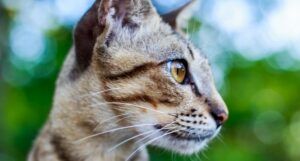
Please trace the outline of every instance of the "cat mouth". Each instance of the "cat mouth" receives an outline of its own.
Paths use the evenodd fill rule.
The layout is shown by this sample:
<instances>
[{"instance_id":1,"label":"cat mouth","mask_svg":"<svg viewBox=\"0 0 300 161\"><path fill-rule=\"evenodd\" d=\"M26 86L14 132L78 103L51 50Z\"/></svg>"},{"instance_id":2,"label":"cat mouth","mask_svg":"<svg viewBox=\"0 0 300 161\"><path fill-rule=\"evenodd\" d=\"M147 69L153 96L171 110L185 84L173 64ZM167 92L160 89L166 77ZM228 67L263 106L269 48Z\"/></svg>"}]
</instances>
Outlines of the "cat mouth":
<instances>
[{"instance_id":1,"label":"cat mouth","mask_svg":"<svg viewBox=\"0 0 300 161\"><path fill-rule=\"evenodd\" d=\"M203 142L205 140L209 139L213 137L213 134L211 134L199 135L184 131L180 131L175 133L170 134L170 136L178 140L187 141Z\"/></svg>"},{"instance_id":2,"label":"cat mouth","mask_svg":"<svg viewBox=\"0 0 300 161\"><path fill-rule=\"evenodd\" d=\"M161 126L155 126L155 128L160 130L163 134L169 134L166 136L172 137L170 138L182 141L187 141L202 142L206 140L208 140L212 139L215 135L215 130L203 130L202 132L196 131L179 130L174 130L173 134L172 131L168 129L162 129Z\"/></svg>"},{"instance_id":3,"label":"cat mouth","mask_svg":"<svg viewBox=\"0 0 300 161\"><path fill-rule=\"evenodd\" d=\"M176 125L172 127L166 128L166 126L160 125L155 125L154 128L160 131L157 137L161 138L162 139L156 141L151 145L158 146L164 148L186 155L190 155L200 151L201 150L206 147L207 144L219 133L220 129L220 128L214 129L216 128L213 128L209 129L209 127L197 128L191 127L187 129Z\"/></svg>"}]
</instances>

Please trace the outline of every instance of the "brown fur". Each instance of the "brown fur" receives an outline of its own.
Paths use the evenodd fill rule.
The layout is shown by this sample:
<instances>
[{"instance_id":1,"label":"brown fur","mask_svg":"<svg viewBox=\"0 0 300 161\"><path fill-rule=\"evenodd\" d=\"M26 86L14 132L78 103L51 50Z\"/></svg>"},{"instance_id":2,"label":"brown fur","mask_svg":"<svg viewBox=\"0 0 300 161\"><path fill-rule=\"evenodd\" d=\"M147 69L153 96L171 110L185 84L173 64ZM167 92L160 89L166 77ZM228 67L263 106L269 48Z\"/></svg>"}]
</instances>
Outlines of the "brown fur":
<instances>
[{"instance_id":1,"label":"brown fur","mask_svg":"<svg viewBox=\"0 0 300 161\"><path fill-rule=\"evenodd\" d=\"M176 151L182 153L189 154L199 151L219 132L219 127L227 118L228 111L222 99L215 88L208 63L201 53L172 29L170 25L162 20L148 0L105 0L101 1L97 0L93 6L80 21L75 31L75 47L71 49L58 80L52 110L48 121L36 141L28 159L30 161L125 161L129 159L133 161L147 161L148 157L145 148L140 146L147 143ZM190 78L190 83L185 85L177 83L170 74L167 64L172 60L183 60L187 61ZM153 130L157 132L140 142L137 141L143 137L135 138L111 152L106 152L109 148L129 138ZM152 124L105 133L103 132L122 127L143 124ZM171 135L162 136L172 130L178 130ZM162 137L157 141L153 141L157 137ZM164 126L172 122L171 126ZM120 114L127 117L118 117ZM85 138L94 135L94 137ZM135 151L134 155L130 155Z\"/></svg>"}]
</instances>

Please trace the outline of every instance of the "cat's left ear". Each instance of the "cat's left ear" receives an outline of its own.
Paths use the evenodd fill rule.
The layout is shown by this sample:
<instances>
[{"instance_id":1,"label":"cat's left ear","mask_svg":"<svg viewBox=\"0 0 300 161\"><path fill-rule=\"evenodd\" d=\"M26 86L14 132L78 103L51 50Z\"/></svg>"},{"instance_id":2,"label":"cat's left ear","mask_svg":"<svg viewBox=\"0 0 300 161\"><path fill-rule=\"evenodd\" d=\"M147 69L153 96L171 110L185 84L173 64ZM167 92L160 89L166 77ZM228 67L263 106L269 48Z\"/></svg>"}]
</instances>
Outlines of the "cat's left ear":
<instances>
[{"instance_id":1,"label":"cat's left ear","mask_svg":"<svg viewBox=\"0 0 300 161\"><path fill-rule=\"evenodd\" d=\"M196 0L191 0L187 2L187 3L180 7L168 13L162 14L161 16L164 22L168 23L173 29L176 29L177 27L178 21L178 17L179 19L180 14L189 9L192 5L196 3Z\"/></svg>"}]
</instances>

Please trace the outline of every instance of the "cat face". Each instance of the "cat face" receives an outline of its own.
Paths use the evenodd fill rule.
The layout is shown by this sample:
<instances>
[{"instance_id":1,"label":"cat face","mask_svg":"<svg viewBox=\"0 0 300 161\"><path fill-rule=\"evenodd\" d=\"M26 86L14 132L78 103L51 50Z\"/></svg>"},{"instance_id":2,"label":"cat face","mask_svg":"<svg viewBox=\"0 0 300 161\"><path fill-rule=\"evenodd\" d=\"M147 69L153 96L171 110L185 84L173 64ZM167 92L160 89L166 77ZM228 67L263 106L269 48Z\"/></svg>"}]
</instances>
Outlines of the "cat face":
<instances>
[{"instance_id":1,"label":"cat face","mask_svg":"<svg viewBox=\"0 0 300 161\"><path fill-rule=\"evenodd\" d=\"M137 126L134 130L139 134L146 138L141 142L162 147L186 154L190 154L198 151L204 147L220 130L222 124L227 120L228 112L226 106L215 87L209 64L207 60L200 51L195 48L192 44L172 29L170 25L162 21L148 0L135 0L113 1L105 0L97 4L97 22L99 26L91 30L91 34L98 33L95 37L90 63L92 68L96 69L98 78L103 91L102 96L106 102L111 104L111 108L116 115L129 115L121 124L132 125L146 125L144 126ZM86 19L91 23L87 14ZM77 54L78 58L81 56Z\"/></svg>"}]
</instances>

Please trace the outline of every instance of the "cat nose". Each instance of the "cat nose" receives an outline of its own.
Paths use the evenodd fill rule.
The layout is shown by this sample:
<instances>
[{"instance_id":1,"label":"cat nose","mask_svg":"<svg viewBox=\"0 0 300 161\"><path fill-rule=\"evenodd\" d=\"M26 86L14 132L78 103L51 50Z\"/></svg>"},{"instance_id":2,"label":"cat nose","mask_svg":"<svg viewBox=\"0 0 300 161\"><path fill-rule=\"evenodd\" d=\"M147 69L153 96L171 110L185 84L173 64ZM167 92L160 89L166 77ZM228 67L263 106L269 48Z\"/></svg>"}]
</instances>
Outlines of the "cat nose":
<instances>
[{"instance_id":1,"label":"cat nose","mask_svg":"<svg viewBox=\"0 0 300 161\"><path fill-rule=\"evenodd\" d=\"M214 119L216 121L217 127L219 127L225 123L228 118L228 113L223 110L222 108L218 107L213 107L210 109L210 113L211 115Z\"/></svg>"},{"instance_id":2,"label":"cat nose","mask_svg":"<svg viewBox=\"0 0 300 161\"><path fill-rule=\"evenodd\" d=\"M219 94L218 93L213 96L215 97L207 98L205 99L205 103L208 105L208 109L207 110L216 122L217 128L224 124L228 119L228 111L227 107L225 103Z\"/></svg>"}]
</instances>

